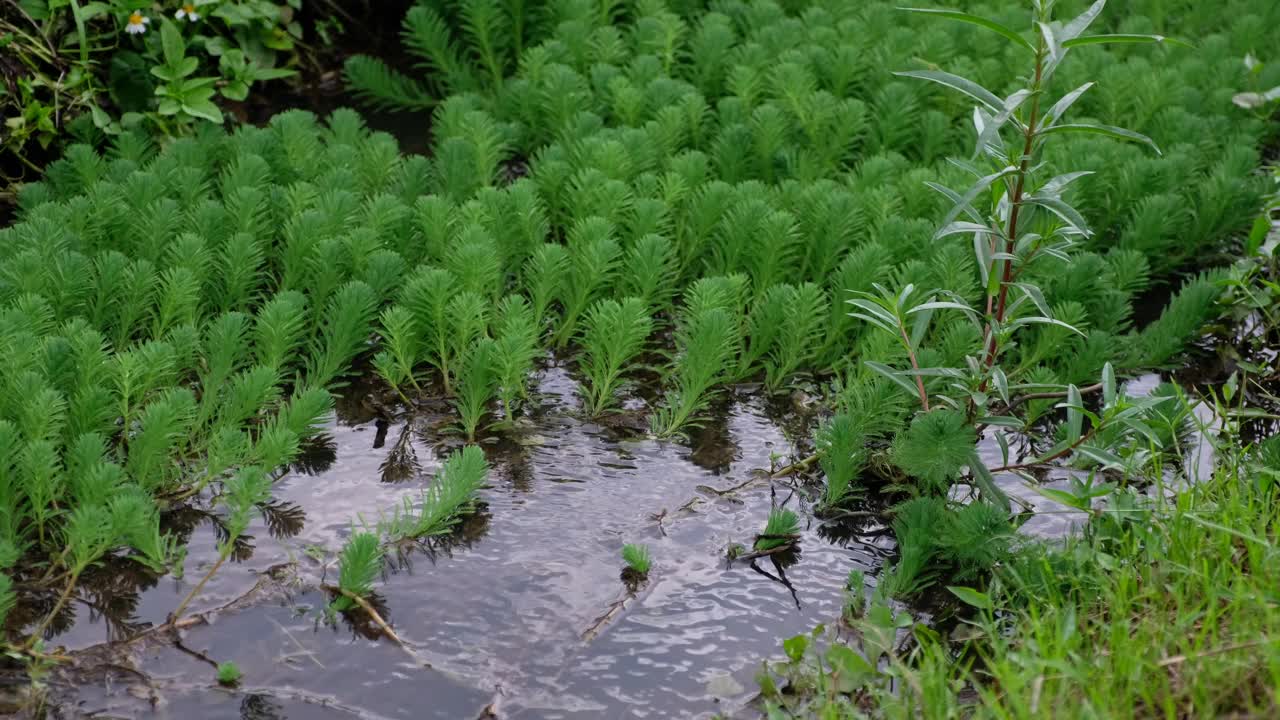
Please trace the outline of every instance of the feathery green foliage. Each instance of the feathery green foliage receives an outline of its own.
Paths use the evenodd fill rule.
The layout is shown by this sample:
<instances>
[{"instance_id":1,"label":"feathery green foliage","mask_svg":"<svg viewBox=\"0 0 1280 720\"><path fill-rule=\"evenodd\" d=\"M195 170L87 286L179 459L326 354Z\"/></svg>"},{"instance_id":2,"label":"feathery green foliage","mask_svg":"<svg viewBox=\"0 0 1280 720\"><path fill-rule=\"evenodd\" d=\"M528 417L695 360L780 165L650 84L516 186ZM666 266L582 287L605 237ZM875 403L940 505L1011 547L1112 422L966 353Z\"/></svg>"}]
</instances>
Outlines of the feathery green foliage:
<instances>
[{"instance_id":1,"label":"feathery green foliage","mask_svg":"<svg viewBox=\"0 0 1280 720\"><path fill-rule=\"evenodd\" d=\"M584 328L579 342L582 348L580 367L584 378L583 397L584 408L590 415L598 415L610 409L616 402L616 396L622 377L628 366L643 349L653 325L649 310L640 298L628 297L619 302L609 299L600 300L589 310L584 320Z\"/></svg>"},{"instance_id":2,"label":"feathery green foliage","mask_svg":"<svg viewBox=\"0 0 1280 720\"><path fill-rule=\"evenodd\" d=\"M216 670L216 677L219 684L226 686L236 686L243 677L243 673L235 663L230 661L218 663Z\"/></svg>"},{"instance_id":3,"label":"feathery green foliage","mask_svg":"<svg viewBox=\"0 0 1280 720\"><path fill-rule=\"evenodd\" d=\"M754 545L757 551L767 551L794 542L800 531L800 518L794 511L782 508L775 508L770 511L764 530L757 538Z\"/></svg>"},{"instance_id":4,"label":"feathery green foliage","mask_svg":"<svg viewBox=\"0 0 1280 720\"><path fill-rule=\"evenodd\" d=\"M365 599L372 593L374 582L381 576L383 563L383 549L380 539L376 534L366 531L360 531L352 534L344 545L339 557L339 574L338 587L344 594L338 595L331 605L336 611L344 611L352 608L355 604L346 593Z\"/></svg>"},{"instance_id":5,"label":"feathery green foliage","mask_svg":"<svg viewBox=\"0 0 1280 720\"><path fill-rule=\"evenodd\" d=\"M864 425L855 417L846 413L840 413L830 419L818 431L816 439L822 469L826 477L826 482L821 503L822 510L832 511L857 493L852 483L862 474L867 462L867 452Z\"/></svg>"},{"instance_id":6,"label":"feathery green foliage","mask_svg":"<svg viewBox=\"0 0 1280 720\"><path fill-rule=\"evenodd\" d=\"M627 568L638 576L642 577L647 576L651 566L651 561L649 552L647 546L640 544L624 544L622 551L622 556Z\"/></svg>"},{"instance_id":7,"label":"feathery green foliage","mask_svg":"<svg viewBox=\"0 0 1280 720\"><path fill-rule=\"evenodd\" d=\"M428 489L422 493L416 508L411 499L406 497L402 505L394 508L390 515L380 518L377 527L377 535L389 542L418 539L447 533L473 505L478 492L488 479L488 465L483 452L478 446L469 445L450 454Z\"/></svg>"}]
</instances>

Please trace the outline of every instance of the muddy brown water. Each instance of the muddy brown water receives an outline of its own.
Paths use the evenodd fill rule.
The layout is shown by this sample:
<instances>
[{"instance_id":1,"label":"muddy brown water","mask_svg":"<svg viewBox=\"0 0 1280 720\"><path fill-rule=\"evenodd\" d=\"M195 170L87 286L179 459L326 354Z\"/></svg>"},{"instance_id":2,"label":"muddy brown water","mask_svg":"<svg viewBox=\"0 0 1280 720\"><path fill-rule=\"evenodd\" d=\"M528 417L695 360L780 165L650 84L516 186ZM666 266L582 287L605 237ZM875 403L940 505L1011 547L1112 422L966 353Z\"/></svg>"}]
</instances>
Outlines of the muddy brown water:
<instances>
[{"instance_id":1,"label":"muddy brown water","mask_svg":"<svg viewBox=\"0 0 1280 720\"><path fill-rule=\"evenodd\" d=\"M480 511L447 540L394 557L378 590L386 618L429 669L369 627L325 624L321 611L328 598L317 588L325 571L312 547L331 559L360 516L369 521L427 485L451 439L420 419L407 437L421 468L408 482L384 483L380 469L405 429L406 420L391 421L380 438L378 418L339 416L331 424L333 463L313 475L292 473L277 484L275 501L295 504L306 517L291 537L274 537L262 519L253 528L252 555L219 571L195 604L196 611L230 604L257 586L270 588L183 632L181 647L160 641L116 648L50 681L60 716L213 718L346 717L474 718L490 708L503 718L695 717L739 709L753 696L760 660L777 654L780 640L839 617L844 579L856 567L873 574L893 549L877 526L824 528L809 517L798 556L783 559L783 579L770 559L729 565L724 554L730 542L750 543L775 502L801 503L785 482L760 476L774 455L798 454L767 403L753 394L735 394L720 417L690 445L635 438L577 417L572 378L554 366L540 373L537 407L517 442L487 447L493 468ZM216 556L214 528L207 523L194 529L183 581L168 576L141 593L127 622L160 624ZM81 651L119 637L121 621L78 604L73 624L50 643ZM654 564L649 581L632 593L621 578L620 548L628 541L648 544ZM219 688L208 660L236 662L246 676L239 689ZM708 490L729 488L754 480L724 497Z\"/></svg>"}]
</instances>

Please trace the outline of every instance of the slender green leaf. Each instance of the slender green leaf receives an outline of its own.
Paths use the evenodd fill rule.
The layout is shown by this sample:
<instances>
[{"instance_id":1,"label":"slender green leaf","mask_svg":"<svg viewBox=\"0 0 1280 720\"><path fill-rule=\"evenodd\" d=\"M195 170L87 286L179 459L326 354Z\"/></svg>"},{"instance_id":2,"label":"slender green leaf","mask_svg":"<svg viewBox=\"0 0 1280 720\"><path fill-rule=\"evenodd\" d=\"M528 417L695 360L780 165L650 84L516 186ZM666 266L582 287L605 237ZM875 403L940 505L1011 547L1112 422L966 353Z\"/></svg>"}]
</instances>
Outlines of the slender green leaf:
<instances>
[{"instance_id":1,"label":"slender green leaf","mask_svg":"<svg viewBox=\"0 0 1280 720\"><path fill-rule=\"evenodd\" d=\"M1160 35L1126 34L1104 34L1079 37L1063 42L1061 47L1070 48L1092 45L1122 43L1168 43L1190 48L1191 44L1180 40Z\"/></svg>"},{"instance_id":2,"label":"slender green leaf","mask_svg":"<svg viewBox=\"0 0 1280 720\"><path fill-rule=\"evenodd\" d=\"M994 602L990 596L977 590L968 587L958 586L948 586L947 590L953 594L963 602L978 609L990 610L994 609Z\"/></svg>"},{"instance_id":3,"label":"slender green leaf","mask_svg":"<svg viewBox=\"0 0 1280 720\"><path fill-rule=\"evenodd\" d=\"M954 10L913 8L902 7L898 9L910 12L926 14L967 23L982 27L997 33L1012 41L1016 44L1031 52L1035 52L1035 46L1029 41L1010 28L989 19Z\"/></svg>"},{"instance_id":4,"label":"slender green leaf","mask_svg":"<svg viewBox=\"0 0 1280 720\"><path fill-rule=\"evenodd\" d=\"M1126 129L1112 126L1083 123L1070 123L1043 128L1037 131L1037 137L1044 137L1052 134L1071 133L1084 133L1101 135L1122 141L1135 142L1148 145L1158 156L1162 154L1158 146L1148 136Z\"/></svg>"},{"instance_id":5,"label":"slender green leaf","mask_svg":"<svg viewBox=\"0 0 1280 720\"><path fill-rule=\"evenodd\" d=\"M1040 128L1046 128L1054 126L1066 111L1088 90L1096 83L1091 82L1087 82L1068 93L1058 100L1045 115Z\"/></svg>"},{"instance_id":6,"label":"slender green leaf","mask_svg":"<svg viewBox=\"0 0 1280 720\"><path fill-rule=\"evenodd\" d=\"M1067 405L1066 442L1072 444L1078 441L1082 436L1083 424L1083 414L1081 410L1082 400L1078 388L1073 384L1068 386Z\"/></svg>"},{"instance_id":7,"label":"slender green leaf","mask_svg":"<svg viewBox=\"0 0 1280 720\"><path fill-rule=\"evenodd\" d=\"M917 388L899 372L888 366L874 361L864 361L864 365L873 371L889 379L913 395L917 393Z\"/></svg>"},{"instance_id":8,"label":"slender green leaf","mask_svg":"<svg viewBox=\"0 0 1280 720\"><path fill-rule=\"evenodd\" d=\"M993 93L974 82L965 78L942 71L930 70L923 70L919 71L905 71L895 72L894 75L922 79L941 84L963 93L980 102L989 110L994 113L999 112L1003 104L1002 100Z\"/></svg>"}]
</instances>

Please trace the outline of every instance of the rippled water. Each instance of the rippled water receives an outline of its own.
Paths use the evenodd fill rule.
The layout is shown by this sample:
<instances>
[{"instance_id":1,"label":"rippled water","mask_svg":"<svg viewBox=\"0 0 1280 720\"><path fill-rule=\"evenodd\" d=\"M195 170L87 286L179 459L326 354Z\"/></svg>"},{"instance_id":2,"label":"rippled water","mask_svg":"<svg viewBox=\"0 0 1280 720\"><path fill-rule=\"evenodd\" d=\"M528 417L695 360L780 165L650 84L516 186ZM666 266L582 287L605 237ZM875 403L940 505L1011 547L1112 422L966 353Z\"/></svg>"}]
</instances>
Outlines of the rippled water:
<instances>
[{"instance_id":1,"label":"rippled water","mask_svg":"<svg viewBox=\"0 0 1280 720\"><path fill-rule=\"evenodd\" d=\"M387 425L350 411L332 425L334 461L320 473L291 475L277 485L276 501L296 504L306 517L292 537L273 537L261 520L253 529L253 555L218 572L194 608L218 608L251 590L273 566L296 560L298 578L184 632L181 648L159 641L114 649L110 666L84 661L90 675L70 675L54 688L66 715L95 713L147 717L341 717L474 718L489 708L503 718L697 717L739 708L752 696L760 660L777 653L779 640L839 616L844 578L856 567L873 573L893 546L873 528L807 526L798 556L780 569L766 557L753 566L725 563L725 548L732 542L750 543L774 503L800 504L786 483L761 477L773 454L797 454L761 399L747 394L732 398L721 418L687 445L631 438L575 416L571 378L553 367L540 376L540 405L519 441L487 446L493 468L480 511L447 546L409 551L392 563L379 589L387 620L431 669L419 668L408 654L370 628L332 627L319 620L326 599L317 588L324 569L307 548L324 547L331 558L359 515L369 520L427 484L451 441L429 417ZM207 523L195 529L184 582L168 578L142 593L130 620L160 624L214 557L214 529ZM654 561L650 581L632 593L621 579L620 549L625 542L646 542ZM117 636L104 616L85 612L54 642L81 649ZM416 455L421 471L406 482L383 483L380 466L398 448ZM218 689L210 660L237 662L246 675L241 689ZM709 491L753 481L723 498Z\"/></svg>"}]
</instances>

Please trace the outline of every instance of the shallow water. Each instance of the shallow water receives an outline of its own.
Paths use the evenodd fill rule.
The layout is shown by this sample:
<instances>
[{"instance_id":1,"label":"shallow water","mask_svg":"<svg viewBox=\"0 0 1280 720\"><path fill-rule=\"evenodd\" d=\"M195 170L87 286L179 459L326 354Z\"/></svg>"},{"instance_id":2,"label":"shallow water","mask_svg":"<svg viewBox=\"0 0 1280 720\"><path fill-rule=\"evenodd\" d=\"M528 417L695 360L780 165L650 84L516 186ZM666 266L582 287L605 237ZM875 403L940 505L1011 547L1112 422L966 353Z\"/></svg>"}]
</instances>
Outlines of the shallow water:
<instances>
[{"instance_id":1,"label":"shallow water","mask_svg":"<svg viewBox=\"0 0 1280 720\"><path fill-rule=\"evenodd\" d=\"M184 650L163 642L136 644L111 661L142 674L100 665L89 677L74 670L53 683L65 716L93 713L143 717L352 717L471 718L490 708L503 718L697 717L739 708L752 697L759 661L777 653L781 639L839 617L844 579L852 568L875 572L893 546L873 528L807 526L798 556L780 570L769 558L729 566L724 553L730 542L749 544L775 502L801 503L788 485L762 477L772 454L798 455L762 400L749 394L732 397L723 416L687 445L625 437L574 415L573 381L554 366L540 374L538 406L518 442L487 445L492 470L481 510L447 542L410 550L390 564L379 592L387 621L430 669L419 668L408 654L370 628L326 625L319 617L326 598L317 588L326 569L306 551L321 546L331 559L359 515L369 521L426 485L452 440L426 419L392 421L381 439L376 417L348 411L330 427L335 459L315 475L293 474L279 482L274 499L300 507L306 518L292 537L273 537L261 520L255 523L252 556L221 569L192 608L218 608L249 592L275 566L296 560L297 578L183 633ZM167 578L141 593L130 622L159 624L214 559L214 531L209 523L194 530L184 581ZM101 614L83 613L55 642L77 650L120 636ZM620 578L624 542L648 543L654 563L650 581L632 593ZM380 468L404 431L421 471L407 482L383 483ZM211 660L236 662L246 675L236 692L216 687ZM748 485L725 497L708 491L744 484Z\"/></svg>"}]
</instances>

